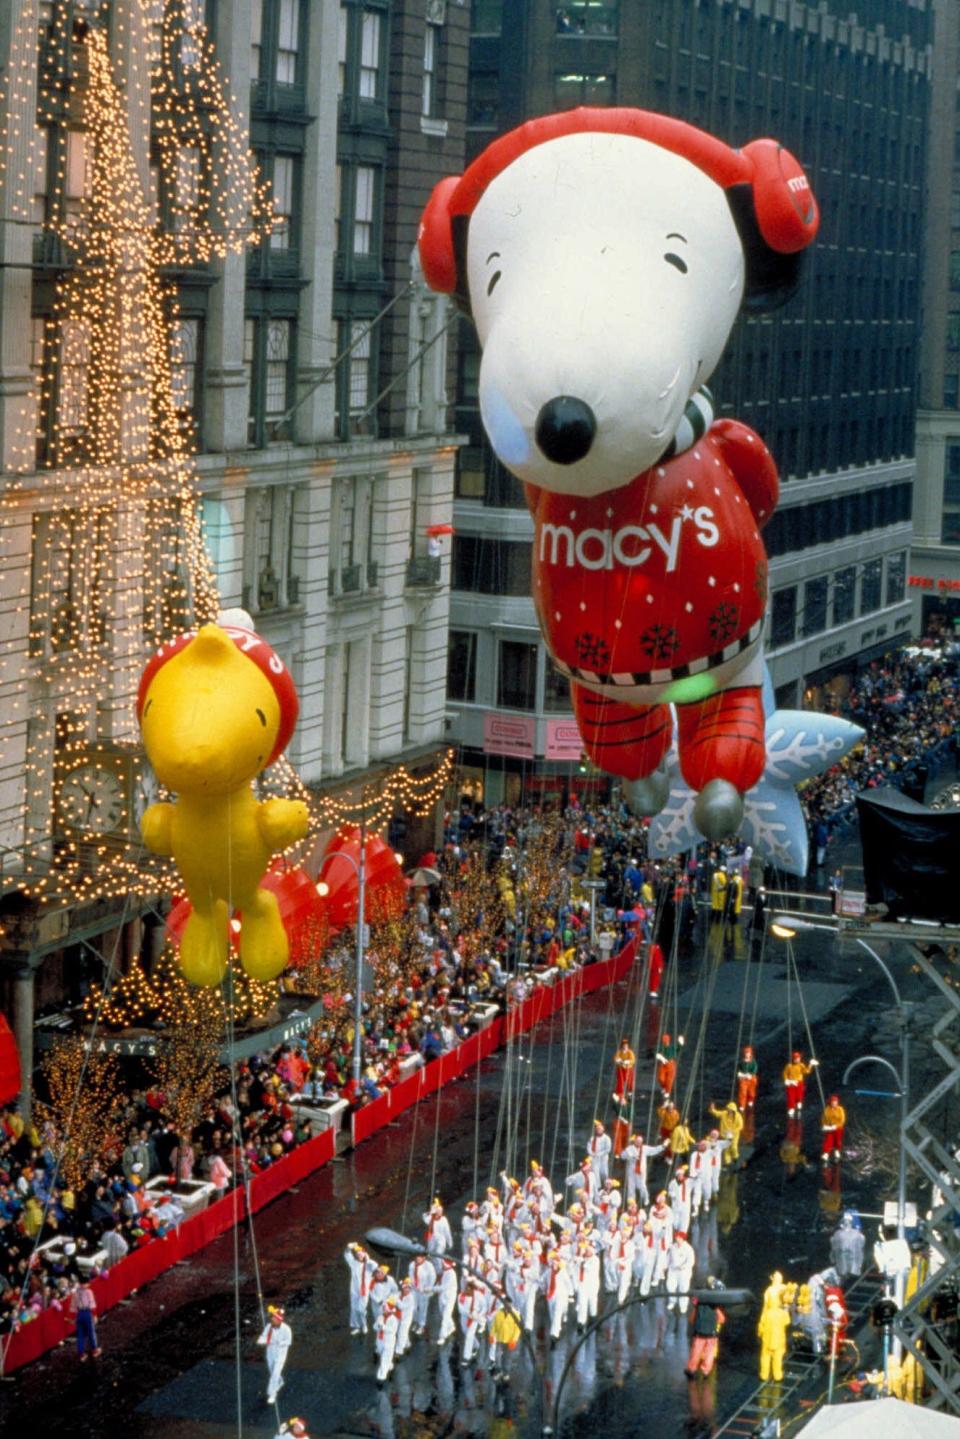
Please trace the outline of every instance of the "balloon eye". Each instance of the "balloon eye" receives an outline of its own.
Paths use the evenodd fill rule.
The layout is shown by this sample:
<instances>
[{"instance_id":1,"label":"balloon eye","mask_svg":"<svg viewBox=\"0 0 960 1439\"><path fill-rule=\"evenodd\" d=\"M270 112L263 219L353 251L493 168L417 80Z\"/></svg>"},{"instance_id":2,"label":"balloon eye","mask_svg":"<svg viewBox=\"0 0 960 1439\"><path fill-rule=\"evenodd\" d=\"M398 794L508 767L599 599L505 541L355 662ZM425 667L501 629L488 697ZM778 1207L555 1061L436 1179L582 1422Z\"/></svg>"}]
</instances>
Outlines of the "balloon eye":
<instances>
[{"instance_id":1,"label":"balloon eye","mask_svg":"<svg viewBox=\"0 0 960 1439\"><path fill-rule=\"evenodd\" d=\"M673 253L668 252L664 256L665 261L676 268L680 273L684 274L688 272L688 265L681 257Z\"/></svg>"},{"instance_id":2,"label":"balloon eye","mask_svg":"<svg viewBox=\"0 0 960 1439\"><path fill-rule=\"evenodd\" d=\"M488 284L487 291L488 296L491 295L494 289L501 277L502 272L498 270L492 276Z\"/></svg>"},{"instance_id":3,"label":"balloon eye","mask_svg":"<svg viewBox=\"0 0 960 1439\"><path fill-rule=\"evenodd\" d=\"M147 702L144 708L142 716L142 720L145 720L148 713L153 703L152 697Z\"/></svg>"},{"instance_id":4,"label":"balloon eye","mask_svg":"<svg viewBox=\"0 0 960 1439\"><path fill-rule=\"evenodd\" d=\"M267 723L266 717L264 713L261 709L257 708L255 712L256 712L263 726L266 727Z\"/></svg>"}]
</instances>

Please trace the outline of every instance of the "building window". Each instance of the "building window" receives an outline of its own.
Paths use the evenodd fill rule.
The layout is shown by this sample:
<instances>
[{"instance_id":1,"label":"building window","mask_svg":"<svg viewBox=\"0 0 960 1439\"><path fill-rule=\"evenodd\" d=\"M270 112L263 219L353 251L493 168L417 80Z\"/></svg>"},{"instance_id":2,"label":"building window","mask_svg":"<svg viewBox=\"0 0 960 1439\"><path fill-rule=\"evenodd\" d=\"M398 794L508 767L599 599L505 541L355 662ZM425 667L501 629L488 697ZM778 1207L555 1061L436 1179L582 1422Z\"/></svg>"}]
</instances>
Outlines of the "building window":
<instances>
[{"instance_id":1,"label":"building window","mask_svg":"<svg viewBox=\"0 0 960 1439\"><path fill-rule=\"evenodd\" d=\"M342 96L346 93L347 81L348 38L349 20L349 14L345 5L341 4L339 8L338 41L338 95Z\"/></svg>"},{"instance_id":2,"label":"building window","mask_svg":"<svg viewBox=\"0 0 960 1439\"><path fill-rule=\"evenodd\" d=\"M378 12L366 11L362 14L361 31L359 84L359 94L362 99L375 100L379 98L381 86L382 17Z\"/></svg>"},{"instance_id":3,"label":"building window","mask_svg":"<svg viewBox=\"0 0 960 1439\"><path fill-rule=\"evenodd\" d=\"M359 593L374 586L377 578L373 555L373 482L369 476L340 477L335 483L331 521L330 567L329 590L332 594Z\"/></svg>"},{"instance_id":4,"label":"building window","mask_svg":"<svg viewBox=\"0 0 960 1439\"><path fill-rule=\"evenodd\" d=\"M290 319L272 317L261 319L246 317L244 336L244 367L248 378L249 408L248 436L250 444L261 445L269 439L281 438L282 421L290 407L293 388L294 322Z\"/></svg>"},{"instance_id":5,"label":"building window","mask_svg":"<svg viewBox=\"0 0 960 1439\"><path fill-rule=\"evenodd\" d=\"M795 585L774 591L772 598L771 625L771 644L774 649L791 643L796 639L797 594Z\"/></svg>"},{"instance_id":6,"label":"building window","mask_svg":"<svg viewBox=\"0 0 960 1439\"><path fill-rule=\"evenodd\" d=\"M338 433L343 440L353 433L371 433L374 425L373 412L367 413L374 392L375 362L372 328L367 322L359 319L352 322L337 322L335 329L337 365L336 402Z\"/></svg>"},{"instance_id":7,"label":"building window","mask_svg":"<svg viewBox=\"0 0 960 1439\"><path fill-rule=\"evenodd\" d=\"M192 431L195 421L199 392L198 387L201 335L201 321L197 318L186 318L181 316L174 323L171 333L171 388L174 407L182 422Z\"/></svg>"},{"instance_id":8,"label":"building window","mask_svg":"<svg viewBox=\"0 0 960 1439\"><path fill-rule=\"evenodd\" d=\"M299 41L300 15L300 0L280 0L279 7L276 64L275 76L277 83L291 85L296 84Z\"/></svg>"},{"instance_id":9,"label":"building window","mask_svg":"<svg viewBox=\"0 0 960 1439\"><path fill-rule=\"evenodd\" d=\"M565 4L557 6L556 27L558 34L616 37L618 22L618 3L603 3L599 0L569 0Z\"/></svg>"},{"instance_id":10,"label":"building window","mask_svg":"<svg viewBox=\"0 0 960 1439\"><path fill-rule=\"evenodd\" d=\"M281 419L289 407L291 359L291 321L283 319L270 319L266 325L265 374L265 401L264 412L267 422Z\"/></svg>"},{"instance_id":11,"label":"building window","mask_svg":"<svg viewBox=\"0 0 960 1439\"><path fill-rule=\"evenodd\" d=\"M838 626L849 622L854 618L856 590L856 569L851 566L836 571L834 578L833 601L833 625Z\"/></svg>"},{"instance_id":12,"label":"building window","mask_svg":"<svg viewBox=\"0 0 960 1439\"><path fill-rule=\"evenodd\" d=\"M944 488L944 504L960 505L960 442L948 442L945 449Z\"/></svg>"},{"instance_id":13,"label":"building window","mask_svg":"<svg viewBox=\"0 0 960 1439\"><path fill-rule=\"evenodd\" d=\"M251 81L255 82L261 78L262 74L263 16L263 0L251 0Z\"/></svg>"},{"instance_id":14,"label":"building window","mask_svg":"<svg viewBox=\"0 0 960 1439\"><path fill-rule=\"evenodd\" d=\"M373 245L377 178L377 169L371 166L357 166L355 173L355 184L353 230L353 251L355 255L367 256L372 254L374 249Z\"/></svg>"},{"instance_id":15,"label":"building window","mask_svg":"<svg viewBox=\"0 0 960 1439\"><path fill-rule=\"evenodd\" d=\"M888 557L887 564L886 589L886 605L898 604L904 599L905 591L906 565L906 552L902 551Z\"/></svg>"},{"instance_id":16,"label":"building window","mask_svg":"<svg viewBox=\"0 0 960 1439\"><path fill-rule=\"evenodd\" d=\"M499 123L500 82L498 71L471 71L468 86L467 123L472 125L495 126Z\"/></svg>"},{"instance_id":17,"label":"building window","mask_svg":"<svg viewBox=\"0 0 960 1439\"><path fill-rule=\"evenodd\" d=\"M82 511L74 509L36 514L33 521L29 652L33 657L63 653L84 644L101 643L105 637L105 563L110 552L109 533L112 513L105 507Z\"/></svg>"},{"instance_id":18,"label":"building window","mask_svg":"<svg viewBox=\"0 0 960 1439\"><path fill-rule=\"evenodd\" d=\"M287 485L250 488L245 496L244 533L244 572L243 607L252 613L267 612L303 603L301 583L296 564L295 543L304 522L306 488Z\"/></svg>"},{"instance_id":19,"label":"building window","mask_svg":"<svg viewBox=\"0 0 960 1439\"><path fill-rule=\"evenodd\" d=\"M293 244L295 185L297 170L297 156L277 153L273 158L272 175L272 192L274 213L276 217L270 236L270 248L276 250L288 250Z\"/></svg>"},{"instance_id":20,"label":"building window","mask_svg":"<svg viewBox=\"0 0 960 1439\"><path fill-rule=\"evenodd\" d=\"M471 34L496 35L501 34L502 20L503 0L473 0L471 8Z\"/></svg>"},{"instance_id":21,"label":"building window","mask_svg":"<svg viewBox=\"0 0 960 1439\"><path fill-rule=\"evenodd\" d=\"M572 71L556 73L554 94L556 109L562 110L583 105L592 106L610 105L614 103L615 95L615 83L614 76L608 73L585 73Z\"/></svg>"},{"instance_id":22,"label":"building window","mask_svg":"<svg viewBox=\"0 0 960 1439\"><path fill-rule=\"evenodd\" d=\"M953 352L960 351L960 313L952 313L947 316L947 323L946 344L947 350Z\"/></svg>"},{"instance_id":23,"label":"building window","mask_svg":"<svg viewBox=\"0 0 960 1439\"><path fill-rule=\"evenodd\" d=\"M949 266L949 273L950 289L954 291L960 291L960 250L952 250L950 255Z\"/></svg>"},{"instance_id":24,"label":"building window","mask_svg":"<svg viewBox=\"0 0 960 1439\"><path fill-rule=\"evenodd\" d=\"M424 58L422 93L422 115L427 118L437 115L437 82L441 32L438 25L427 23L425 31Z\"/></svg>"},{"instance_id":25,"label":"building window","mask_svg":"<svg viewBox=\"0 0 960 1439\"><path fill-rule=\"evenodd\" d=\"M827 626L827 602L828 580L827 576L822 576L806 582L804 590L803 634L807 637L823 632Z\"/></svg>"},{"instance_id":26,"label":"building window","mask_svg":"<svg viewBox=\"0 0 960 1439\"><path fill-rule=\"evenodd\" d=\"M83 321L64 319L61 324L60 349L56 415L57 436L60 446L70 450L84 437L87 424L87 383L90 355L90 335L88 325Z\"/></svg>"},{"instance_id":27,"label":"building window","mask_svg":"<svg viewBox=\"0 0 960 1439\"><path fill-rule=\"evenodd\" d=\"M350 356L349 381L349 408L351 416L360 419L370 400L371 328L368 326L355 338Z\"/></svg>"},{"instance_id":28,"label":"building window","mask_svg":"<svg viewBox=\"0 0 960 1439\"><path fill-rule=\"evenodd\" d=\"M861 614L866 615L880 608L882 591L883 560L878 558L867 562L863 568L861 595Z\"/></svg>"},{"instance_id":29,"label":"building window","mask_svg":"<svg viewBox=\"0 0 960 1439\"><path fill-rule=\"evenodd\" d=\"M477 634L471 631L449 630L448 653L447 693L450 700L471 703L476 701L476 670Z\"/></svg>"},{"instance_id":30,"label":"building window","mask_svg":"<svg viewBox=\"0 0 960 1439\"><path fill-rule=\"evenodd\" d=\"M945 408L952 409L960 408L960 374L954 373L945 373L943 380L943 403Z\"/></svg>"},{"instance_id":31,"label":"building window","mask_svg":"<svg viewBox=\"0 0 960 1439\"><path fill-rule=\"evenodd\" d=\"M532 711L536 708L536 684L538 645L523 642L501 641L499 645L498 683L497 703L499 707Z\"/></svg>"},{"instance_id":32,"label":"building window","mask_svg":"<svg viewBox=\"0 0 960 1439\"><path fill-rule=\"evenodd\" d=\"M529 542L515 542L494 538L459 535L454 536L452 588L460 590L509 596L529 596L531 584L531 547Z\"/></svg>"},{"instance_id":33,"label":"building window","mask_svg":"<svg viewBox=\"0 0 960 1439\"><path fill-rule=\"evenodd\" d=\"M545 652L544 703L544 711L550 713L570 713L573 709L568 679L556 669L549 654Z\"/></svg>"}]
</instances>

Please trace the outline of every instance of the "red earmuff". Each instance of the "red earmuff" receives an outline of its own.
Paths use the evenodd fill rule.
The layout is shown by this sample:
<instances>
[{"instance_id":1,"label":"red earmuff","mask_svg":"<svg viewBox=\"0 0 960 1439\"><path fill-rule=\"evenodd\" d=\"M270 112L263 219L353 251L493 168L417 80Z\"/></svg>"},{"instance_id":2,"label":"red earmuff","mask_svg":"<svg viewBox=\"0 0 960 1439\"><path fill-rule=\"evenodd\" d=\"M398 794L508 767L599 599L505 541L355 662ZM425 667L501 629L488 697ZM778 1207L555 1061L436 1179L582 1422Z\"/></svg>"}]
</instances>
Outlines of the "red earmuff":
<instances>
[{"instance_id":1,"label":"red earmuff","mask_svg":"<svg viewBox=\"0 0 960 1439\"><path fill-rule=\"evenodd\" d=\"M436 292L448 294L453 293L457 287L457 267L452 228L451 200L460 183L462 176L445 177L436 184L422 215L418 236L418 245L422 268L428 285Z\"/></svg>"},{"instance_id":2,"label":"red earmuff","mask_svg":"<svg viewBox=\"0 0 960 1439\"><path fill-rule=\"evenodd\" d=\"M770 248L781 254L794 254L809 245L815 237L819 223L819 211L808 180L800 164L790 152L771 139L759 139L746 145L741 153L750 161L753 171L752 188L757 225L764 240Z\"/></svg>"}]
</instances>

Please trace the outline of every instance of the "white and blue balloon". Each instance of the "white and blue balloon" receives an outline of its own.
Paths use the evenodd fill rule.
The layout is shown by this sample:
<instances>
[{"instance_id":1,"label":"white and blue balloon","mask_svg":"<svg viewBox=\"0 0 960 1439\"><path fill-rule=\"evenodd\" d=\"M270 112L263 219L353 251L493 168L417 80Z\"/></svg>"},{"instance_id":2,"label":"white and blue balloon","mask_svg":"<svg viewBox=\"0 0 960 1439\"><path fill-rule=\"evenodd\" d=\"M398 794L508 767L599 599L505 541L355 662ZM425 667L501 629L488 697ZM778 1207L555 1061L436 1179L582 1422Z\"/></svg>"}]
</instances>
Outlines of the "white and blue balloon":
<instances>
[{"instance_id":1,"label":"white and blue balloon","mask_svg":"<svg viewBox=\"0 0 960 1439\"><path fill-rule=\"evenodd\" d=\"M799 877L807 872L809 843L806 822L795 786L829 771L865 737L862 728L839 717L815 712L777 709L768 673L763 692L765 717L766 766L760 782L744 796L745 812L739 835L763 860ZM706 839L694 825L694 811L697 795L681 779L675 743L665 763L670 793L664 808L650 822L648 844L650 855L662 857L690 851Z\"/></svg>"}]
</instances>

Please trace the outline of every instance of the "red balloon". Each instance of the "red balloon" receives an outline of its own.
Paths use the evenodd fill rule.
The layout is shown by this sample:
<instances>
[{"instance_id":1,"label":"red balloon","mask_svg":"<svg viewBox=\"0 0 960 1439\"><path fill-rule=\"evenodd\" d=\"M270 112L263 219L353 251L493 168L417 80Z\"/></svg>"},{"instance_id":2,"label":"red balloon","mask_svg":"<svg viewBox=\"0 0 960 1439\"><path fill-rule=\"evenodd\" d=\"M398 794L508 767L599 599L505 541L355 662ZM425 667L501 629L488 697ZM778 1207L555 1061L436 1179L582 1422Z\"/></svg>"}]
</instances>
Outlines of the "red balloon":
<instances>
[{"instance_id":1,"label":"red balloon","mask_svg":"<svg viewBox=\"0 0 960 1439\"><path fill-rule=\"evenodd\" d=\"M0 1104L9 1103L19 1093L21 1086L21 1072L18 1049L14 1035L4 1015L0 1012Z\"/></svg>"},{"instance_id":2,"label":"red balloon","mask_svg":"<svg viewBox=\"0 0 960 1439\"><path fill-rule=\"evenodd\" d=\"M331 929L337 930L356 921L358 896L358 873L360 846L360 829L356 828L335 835L328 843L317 880L329 886L326 900L327 914ZM368 919L400 914L405 904L406 882L395 854L387 842L376 834L365 838L365 908Z\"/></svg>"},{"instance_id":3,"label":"red balloon","mask_svg":"<svg viewBox=\"0 0 960 1439\"><path fill-rule=\"evenodd\" d=\"M328 924L325 904L309 876L303 869L286 865L282 860L275 860L261 880L261 887L276 895L280 916L288 937L291 965L301 964L314 952L325 936ZM193 908L188 898L183 897L175 902L166 920L167 931L178 945L184 928ZM233 921L242 927L242 914L238 913Z\"/></svg>"}]
</instances>

